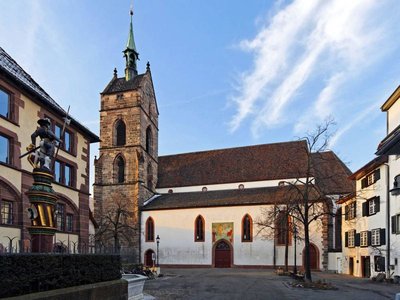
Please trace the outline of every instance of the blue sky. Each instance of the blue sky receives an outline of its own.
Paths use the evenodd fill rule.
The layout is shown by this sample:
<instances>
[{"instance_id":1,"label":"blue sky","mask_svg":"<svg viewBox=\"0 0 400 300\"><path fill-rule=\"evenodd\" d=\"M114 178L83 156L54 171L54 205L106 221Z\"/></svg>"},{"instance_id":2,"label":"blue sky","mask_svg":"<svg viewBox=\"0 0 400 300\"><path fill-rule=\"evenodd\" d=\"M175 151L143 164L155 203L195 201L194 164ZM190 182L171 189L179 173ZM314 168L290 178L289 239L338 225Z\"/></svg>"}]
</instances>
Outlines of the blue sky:
<instances>
[{"instance_id":1,"label":"blue sky","mask_svg":"<svg viewBox=\"0 0 400 300\"><path fill-rule=\"evenodd\" d=\"M372 159L378 143L386 134L386 116L379 108L400 83L399 36L400 4L396 0L378 1L365 0L283 1L136 0L134 4L134 32L137 49L140 54L139 72L144 72L146 62L150 61L159 109L159 155L293 140L302 136L328 117L333 117L337 123L330 146L354 171ZM99 94L111 79L116 66L121 77L125 68L122 55L128 34L130 1L105 1L51 0L21 1L3 0L0 4L0 45L63 107L71 106L71 114L97 134L99 130ZM99 145L94 145L91 150L94 155Z\"/></svg>"}]
</instances>

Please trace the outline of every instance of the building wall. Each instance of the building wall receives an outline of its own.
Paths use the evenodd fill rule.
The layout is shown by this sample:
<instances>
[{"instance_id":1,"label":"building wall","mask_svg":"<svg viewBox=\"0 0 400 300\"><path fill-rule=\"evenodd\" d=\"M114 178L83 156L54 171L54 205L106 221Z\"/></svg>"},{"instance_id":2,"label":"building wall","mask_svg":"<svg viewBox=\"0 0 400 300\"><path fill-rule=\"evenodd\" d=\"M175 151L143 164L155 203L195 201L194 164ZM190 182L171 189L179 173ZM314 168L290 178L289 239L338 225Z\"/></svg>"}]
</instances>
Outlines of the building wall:
<instances>
[{"instance_id":1,"label":"building wall","mask_svg":"<svg viewBox=\"0 0 400 300\"><path fill-rule=\"evenodd\" d=\"M376 247L371 246L367 247L356 246L354 247L346 247L345 242L345 232L355 229L357 234L363 231L371 231L372 229L383 228L387 228L386 216L387 194L387 184L388 180L387 171L387 166L383 164L379 168L381 177L378 181L368 187L362 188L361 183L362 180L365 176L356 181L356 197L343 204L342 235L342 263L341 268L343 273L347 274L351 274L350 265L349 267L350 258L353 257L354 264L353 275L357 277L362 277L362 256L369 256L371 264L371 276L375 276L376 274L374 262L374 256L386 256L386 244ZM380 211L373 215L369 216L362 216L362 207L363 203L376 196L380 196ZM354 201L356 201L356 218L349 220L345 220L345 206Z\"/></svg>"},{"instance_id":2,"label":"building wall","mask_svg":"<svg viewBox=\"0 0 400 300\"><path fill-rule=\"evenodd\" d=\"M212 223L230 222L234 222L233 239L233 264L236 266L263 266L272 267L274 263L273 250L274 241L269 232L269 238L264 238L262 235L256 236L258 226L253 225L253 242L241 242L241 230L242 219L246 213L250 215L254 221L261 217L261 210L268 206L234 206L232 207L222 207L162 210L154 211L143 211L141 219L141 238L142 242L141 253L141 260L144 261L144 255L147 250L152 249L156 254L157 248L156 242L145 242L145 224L148 217L152 216L155 226L155 238L158 234L160 238L159 251L159 263L162 265L196 265L211 266L213 254L212 229ZM319 257L319 266L322 270L323 253L322 252L322 231L320 222L313 222L311 228L311 242L318 247ZM195 219L200 215L205 219L205 242L194 242L194 225ZM284 265L284 251L285 246L276 246L276 265ZM302 251L304 247L303 242L298 241L297 246L297 265L302 265ZM291 241L291 246L289 246L289 265L294 265L294 252L293 241Z\"/></svg>"},{"instance_id":3,"label":"building wall","mask_svg":"<svg viewBox=\"0 0 400 300\"><path fill-rule=\"evenodd\" d=\"M400 116L400 101L397 100L390 108L387 112L388 132L387 131L388 134L394 130L399 124Z\"/></svg>"},{"instance_id":4,"label":"building wall","mask_svg":"<svg viewBox=\"0 0 400 300\"><path fill-rule=\"evenodd\" d=\"M0 223L1 238L0 243L6 246L6 241L2 236L16 237L15 241L23 247L29 247L30 236L27 229L30 224L26 210L30 206L28 198L25 194L29 189L33 181L31 174L32 168L26 158L19 159L19 155L26 152L25 148L31 143L31 135L38 126L37 119L47 116L58 123L63 124L63 117L53 112L33 96L23 90L6 77L0 76L0 88L6 90L12 94L12 102L15 110L13 120L5 118L0 118L0 133L12 138L12 164L0 163L0 182L3 187L0 191L0 200L9 200L13 201L13 225ZM89 140L84 134L71 125L66 127L73 133L75 147L73 151L69 153L61 149L58 154L58 158L74 167L74 186L72 187L54 182L52 187L62 198L67 199L67 211L74 212L74 229L72 233L80 236L80 241L87 243L88 239L88 214L84 215L86 206L88 206L89 192ZM15 195L12 199L7 194L7 190L13 190ZM36 138L36 146L40 139Z\"/></svg>"}]
</instances>

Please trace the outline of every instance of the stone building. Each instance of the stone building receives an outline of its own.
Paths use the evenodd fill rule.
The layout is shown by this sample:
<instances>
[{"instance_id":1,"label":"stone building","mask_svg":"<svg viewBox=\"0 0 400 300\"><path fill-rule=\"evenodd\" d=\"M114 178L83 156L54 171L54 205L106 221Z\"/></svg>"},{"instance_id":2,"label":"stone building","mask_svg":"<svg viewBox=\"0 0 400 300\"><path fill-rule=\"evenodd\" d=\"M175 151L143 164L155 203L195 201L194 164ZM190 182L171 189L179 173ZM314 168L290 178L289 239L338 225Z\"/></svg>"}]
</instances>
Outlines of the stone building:
<instances>
[{"instance_id":1,"label":"stone building","mask_svg":"<svg viewBox=\"0 0 400 300\"><path fill-rule=\"evenodd\" d=\"M126 60L125 76L119 78L115 69L114 76L101 94L100 123L100 141L99 157L95 161L95 181L94 185L95 213L100 229L104 228L104 236L100 240L101 246L108 246L113 245L108 235L112 235L117 231L107 228L107 222L104 218L107 211L112 213L118 210L115 206L117 197L125 199L124 203L118 203L119 209L126 208L129 214L120 224L123 228L119 234L124 237L119 241L121 247L135 251L139 246L140 239L139 234L139 209L143 204L144 200L149 198L153 195L157 181L158 159L158 111L149 63L147 63L146 73L138 74L136 63L138 56L134 40L131 16L130 30L124 55Z\"/></svg>"},{"instance_id":2,"label":"stone building","mask_svg":"<svg viewBox=\"0 0 400 300\"><path fill-rule=\"evenodd\" d=\"M24 71L12 57L0 47L0 196L1 208L0 231L0 251L19 251L30 247L30 236L27 229L31 224L27 211L30 205L26 193L33 183L32 167L25 158L19 158L31 141L31 134L38 127L37 120L45 117L50 118L52 129L60 139L66 111L40 87L28 73ZM54 238L54 243L58 243L61 248L69 247L71 251L79 249L87 249L89 244L89 225L90 221L89 198L89 170L90 144L100 140L97 136L72 117L71 122L67 127L63 138L64 142L59 152L54 165L54 180L53 187L58 196L56 221L58 230Z\"/></svg>"}]
</instances>

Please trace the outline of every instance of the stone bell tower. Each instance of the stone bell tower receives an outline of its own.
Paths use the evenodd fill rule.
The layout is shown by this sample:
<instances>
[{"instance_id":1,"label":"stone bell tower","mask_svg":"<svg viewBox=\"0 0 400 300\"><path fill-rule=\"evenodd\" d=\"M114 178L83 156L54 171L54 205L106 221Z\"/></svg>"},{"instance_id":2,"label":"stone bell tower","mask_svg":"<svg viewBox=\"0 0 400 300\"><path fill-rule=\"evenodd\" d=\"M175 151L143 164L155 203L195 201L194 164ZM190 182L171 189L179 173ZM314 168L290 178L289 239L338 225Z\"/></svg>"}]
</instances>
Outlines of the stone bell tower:
<instances>
[{"instance_id":1,"label":"stone bell tower","mask_svg":"<svg viewBox=\"0 0 400 300\"><path fill-rule=\"evenodd\" d=\"M100 143L99 156L95 161L95 181L94 185L95 217L100 226L97 233L100 247L113 247L122 253L133 255L139 263L140 231L140 216L139 211L144 201L153 196L157 182L158 162L158 111L149 63L147 63L146 70L143 74L138 74L137 63L139 57L134 40L132 21L133 12L131 11L130 29L126 48L123 52L126 62L124 77L118 77L116 68L113 77L101 94L100 121ZM119 230L113 224L109 224L111 219L120 223Z\"/></svg>"}]
</instances>

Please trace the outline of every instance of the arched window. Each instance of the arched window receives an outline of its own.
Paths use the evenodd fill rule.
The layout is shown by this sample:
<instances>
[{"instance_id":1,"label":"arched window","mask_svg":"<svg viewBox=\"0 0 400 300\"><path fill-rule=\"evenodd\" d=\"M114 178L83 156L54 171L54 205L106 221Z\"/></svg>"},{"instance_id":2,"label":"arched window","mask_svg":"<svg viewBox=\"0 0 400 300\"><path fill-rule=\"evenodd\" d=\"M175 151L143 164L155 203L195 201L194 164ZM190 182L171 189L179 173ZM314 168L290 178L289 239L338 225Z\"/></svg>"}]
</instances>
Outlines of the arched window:
<instances>
[{"instance_id":1,"label":"arched window","mask_svg":"<svg viewBox=\"0 0 400 300\"><path fill-rule=\"evenodd\" d=\"M146 230L145 234L146 242L154 242L154 222L152 218L150 217L149 217L146 222Z\"/></svg>"},{"instance_id":2,"label":"arched window","mask_svg":"<svg viewBox=\"0 0 400 300\"><path fill-rule=\"evenodd\" d=\"M253 226L252 218L247 214L243 217L242 222L242 242L252 242L252 224Z\"/></svg>"},{"instance_id":3,"label":"arched window","mask_svg":"<svg viewBox=\"0 0 400 300\"><path fill-rule=\"evenodd\" d=\"M126 127L124 121L121 119L119 119L115 124L115 145L117 146L121 146L125 145L126 141Z\"/></svg>"},{"instance_id":4,"label":"arched window","mask_svg":"<svg viewBox=\"0 0 400 300\"><path fill-rule=\"evenodd\" d=\"M203 217L200 215L196 218L195 223L195 242L204 242L204 233L205 223Z\"/></svg>"},{"instance_id":5,"label":"arched window","mask_svg":"<svg viewBox=\"0 0 400 300\"><path fill-rule=\"evenodd\" d=\"M116 182L119 183L123 183L125 180L125 163L123 158L120 155L116 158L115 163L115 168Z\"/></svg>"},{"instance_id":6,"label":"arched window","mask_svg":"<svg viewBox=\"0 0 400 300\"><path fill-rule=\"evenodd\" d=\"M147 186L149 190L152 190L153 186L152 181L153 181L153 177L152 168L151 164L149 163L147 167Z\"/></svg>"},{"instance_id":7,"label":"arched window","mask_svg":"<svg viewBox=\"0 0 400 300\"><path fill-rule=\"evenodd\" d=\"M146 129L146 152L150 154L151 154L152 150L152 132L150 126Z\"/></svg>"},{"instance_id":8,"label":"arched window","mask_svg":"<svg viewBox=\"0 0 400 300\"><path fill-rule=\"evenodd\" d=\"M277 245L286 245L286 243L291 244L291 219L289 215L288 215L286 211L282 211L278 214L277 218L275 228L276 226L276 239Z\"/></svg>"}]
</instances>

